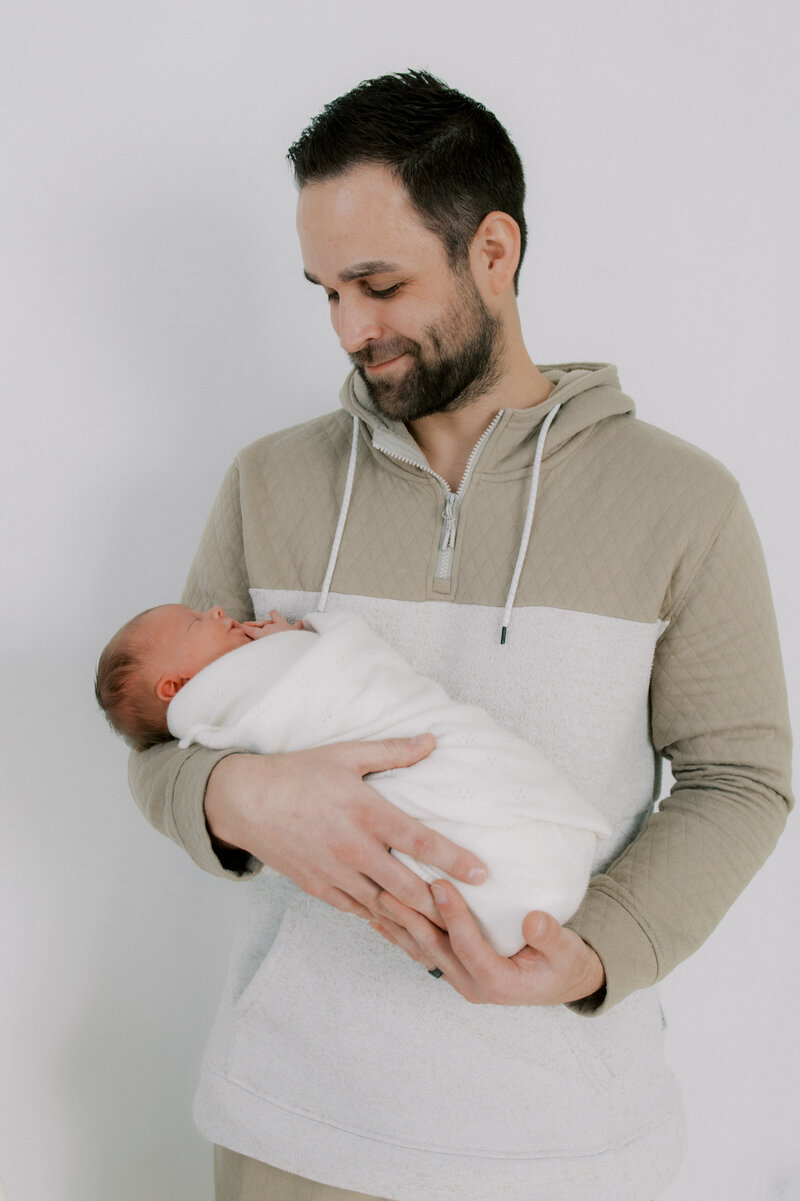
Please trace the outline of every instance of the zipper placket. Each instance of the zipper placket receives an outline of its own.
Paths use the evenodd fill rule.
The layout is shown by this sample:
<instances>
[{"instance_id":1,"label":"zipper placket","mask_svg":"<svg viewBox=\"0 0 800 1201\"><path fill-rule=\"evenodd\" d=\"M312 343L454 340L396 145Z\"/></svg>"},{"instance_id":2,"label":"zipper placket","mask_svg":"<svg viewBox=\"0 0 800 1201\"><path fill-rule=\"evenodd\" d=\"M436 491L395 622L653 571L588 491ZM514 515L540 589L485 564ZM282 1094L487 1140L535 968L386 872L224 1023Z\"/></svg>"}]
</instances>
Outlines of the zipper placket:
<instances>
[{"instance_id":1,"label":"zipper placket","mask_svg":"<svg viewBox=\"0 0 800 1201\"><path fill-rule=\"evenodd\" d=\"M402 455L393 450L384 447L382 451L397 461L420 467L438 481L442 489L445 503L442 515L442 526L435 578L441 580L451 579L452 563L455 546L460 508L473 471L479 457L488 439L500 420L504 411L500 410L478 440L470 453L457 493L451 491L446 480L436 472L426 463Z\"/></svg>"}]
</instances>

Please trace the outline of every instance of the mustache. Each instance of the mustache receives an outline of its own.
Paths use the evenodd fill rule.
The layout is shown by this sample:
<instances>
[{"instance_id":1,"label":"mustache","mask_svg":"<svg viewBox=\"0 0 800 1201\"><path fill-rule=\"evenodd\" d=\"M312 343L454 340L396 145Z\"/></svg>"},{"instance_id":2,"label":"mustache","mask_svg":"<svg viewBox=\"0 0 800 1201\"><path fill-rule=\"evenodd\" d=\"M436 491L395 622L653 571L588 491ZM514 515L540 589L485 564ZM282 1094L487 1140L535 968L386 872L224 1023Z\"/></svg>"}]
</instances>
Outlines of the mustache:
<instances>
[{"instance_id":1,"label":"mustache","mask_svg":"<svg viewBox=\"0 0 800 1201\"><path fill-rule=\"evenodd\" d=\"M347 355L355 367L363 367L377 363L382 363L406 353L416 357L418 353L418 344L408 339L396 338L387 341L370 343L362 349Z\"/></svg>"}]
</instances>

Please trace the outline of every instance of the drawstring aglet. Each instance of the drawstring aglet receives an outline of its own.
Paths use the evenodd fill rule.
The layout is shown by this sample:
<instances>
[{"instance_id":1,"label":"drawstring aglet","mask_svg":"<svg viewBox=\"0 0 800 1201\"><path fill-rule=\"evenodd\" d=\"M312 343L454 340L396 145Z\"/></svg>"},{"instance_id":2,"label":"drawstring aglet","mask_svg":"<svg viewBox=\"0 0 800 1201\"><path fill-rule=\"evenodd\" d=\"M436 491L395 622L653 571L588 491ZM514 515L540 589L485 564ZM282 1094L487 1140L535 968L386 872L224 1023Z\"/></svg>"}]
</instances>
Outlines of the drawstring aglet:
<instances>
[{"instance_id":1,"label":"drawstring aglet","mask_svg":"<svg viewBox=\"0 0 800 1201\"><path fill-rule=\"evenodd\" d=\"M502 628L501 635L500 644L505 646L507 631L507 626L504 625Z\"/></svg>"}]
</instances>

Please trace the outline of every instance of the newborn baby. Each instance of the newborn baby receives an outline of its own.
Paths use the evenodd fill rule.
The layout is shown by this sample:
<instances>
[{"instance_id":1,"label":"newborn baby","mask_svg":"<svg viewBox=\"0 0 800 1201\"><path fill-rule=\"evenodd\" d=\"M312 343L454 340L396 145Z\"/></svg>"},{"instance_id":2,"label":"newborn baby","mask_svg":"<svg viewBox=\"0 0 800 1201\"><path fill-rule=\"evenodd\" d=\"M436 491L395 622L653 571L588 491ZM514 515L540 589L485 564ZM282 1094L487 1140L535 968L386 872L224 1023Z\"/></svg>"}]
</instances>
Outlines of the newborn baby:
<instances>
[{"instance_id":1,"label":"newborn baby","mask_svg":"<svg viewBox=\"0 0 800 1201\"><path fill-rule=\"evenodd\" d=\"M570 781L530 744L500 728L483 709L452 701L438 684L417 672L358 616L344 612L314 613L292 626L274 610L268 622L236 623L217 606L202 613L177 604L148 610L117 633L101 656L95 692L112 725L140 750L175 735L184 747L194 742L216 749L230 747L260 753L291 751L348 739L370 740L433 732L437 745L428 757L411 766L369 776L369 783L391 803L481 857L490 874L481 886L452 881L464 896L485 936L500 954L510 957L522 948L521 920L533 909L545 910L564 923L578 907L586 888L598 838L611 833L605 818L579 795ZM428 883L446 874L398 852L392 852Z\"/></svg>"}]
</instances>

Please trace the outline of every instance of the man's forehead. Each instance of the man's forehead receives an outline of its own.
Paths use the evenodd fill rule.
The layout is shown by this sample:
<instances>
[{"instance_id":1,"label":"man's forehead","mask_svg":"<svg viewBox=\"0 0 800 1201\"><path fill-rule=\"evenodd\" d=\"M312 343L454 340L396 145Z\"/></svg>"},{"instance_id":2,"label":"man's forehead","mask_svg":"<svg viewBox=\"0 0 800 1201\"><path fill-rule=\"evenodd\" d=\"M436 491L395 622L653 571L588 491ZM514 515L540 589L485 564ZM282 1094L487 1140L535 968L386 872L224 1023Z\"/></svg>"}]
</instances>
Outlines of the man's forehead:
<instances>
[{"instance_id":1,"label":"man's forehead","mask_svg":"<svg viewBox=\"0 0 800 1201\"><path fill-rule=\"evenodd\" d=\"M339 236L381 231L384 236L395 230L407 233L414 228L424 228L419 215L405 187L392 172L379 164L359 165L340 175L306 183L299 191L297 203L297 225L300 236L316 237L335 233ZM359 255L360 260L390 257L378 251Z\"/></svg>"},{"instance_id":2,"label":"man's forehead","mask_svg":"<svg viewBox=\"0 0 800 1201\"><path fill-rule=\"evenodd\" d=\"M385 202L400 204L407 202L408 194L403 182L390 167L381 163L358 163L336 174L306 181L298 191L299 201L335 198L341 204L363 201L367 203L374 197L379 197Z\"/></svg>"},{"instance_id":3,"label":"man's forehead","mask_svg":"<svg viewBox=\"0 0 800 1201\"><path fill-rule=\"evenodd\" d=\"M439 250L439 239L425 226L402 184L386 168L372 164L355 168L341 176L306 184L298 194L297 225L307 278L314 283L344 283L369 276L406 270L411 263L429 259Z\"/></svg>"}]
</instances>

